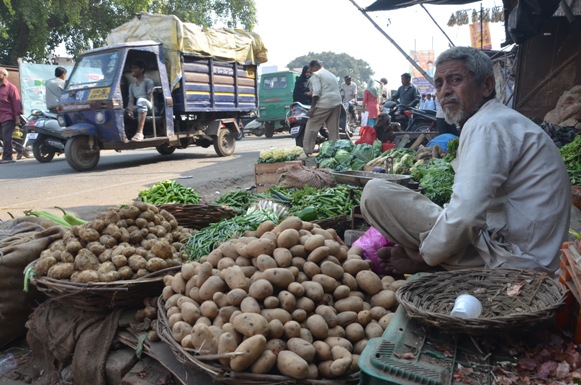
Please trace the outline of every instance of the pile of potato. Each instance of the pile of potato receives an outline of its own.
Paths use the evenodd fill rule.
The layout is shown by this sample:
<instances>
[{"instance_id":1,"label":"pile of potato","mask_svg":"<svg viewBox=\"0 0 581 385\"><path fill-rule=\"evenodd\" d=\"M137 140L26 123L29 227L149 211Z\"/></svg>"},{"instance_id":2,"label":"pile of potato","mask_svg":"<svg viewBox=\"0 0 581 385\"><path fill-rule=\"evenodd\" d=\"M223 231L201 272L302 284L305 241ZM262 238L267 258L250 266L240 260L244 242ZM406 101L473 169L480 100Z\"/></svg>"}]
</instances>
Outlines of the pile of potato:
<instances>
[{"instance_id":1,"label":"pile of potato","mask_svg":"<svg viewBox=\"0 0 581 385\"><path fill-rule=\"evenodd\" d=\"M73 227L41 253L34 267L35 274L79 283L96 282L109 282L135 279L164 268L180 265L187 259L187 254L179 252L193 231L179 226L173 215L150 204L138 202L132 205L109 209L97 215L96 219L86 224Z\"/></svg>"},{"instance_id":2,"label":"pile of potato","mask_svg":"<svg viewBox=\"0 0 581 385\"><path fill-rule=\"evenodd\" d=\"M162 293L168 324L174 339L185 348L194 349L201 354L220 354L220 363L237 372L246 371L259 374L276 373L296 379L338 378L357 371L359 356L370 338L380 337L393 315L392 311L397 307L395 292L403 283L390 277L381 278L372 271L368 262L361 257L361 249L356 247L349 249L332 229L325 230L314 224L290 216L278 225L268 221L261 224L257 231L224 243L199 261L182 265L181 271L172 276L164 277L165 286Z\"/></svg>"}]
</instances>

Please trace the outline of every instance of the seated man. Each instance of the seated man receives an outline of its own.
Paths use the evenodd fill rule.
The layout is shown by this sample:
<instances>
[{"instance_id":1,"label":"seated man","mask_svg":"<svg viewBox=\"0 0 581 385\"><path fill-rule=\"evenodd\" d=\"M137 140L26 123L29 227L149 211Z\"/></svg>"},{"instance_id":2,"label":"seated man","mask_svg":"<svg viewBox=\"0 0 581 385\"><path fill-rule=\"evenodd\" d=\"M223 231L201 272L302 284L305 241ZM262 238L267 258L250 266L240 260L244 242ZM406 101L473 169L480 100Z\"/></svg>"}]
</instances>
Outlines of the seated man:
<instances>
[{"instance_id":1,"label":"seated man","mask_svg":"<svg viewBox=\"0 0 581 385\"><path fill-rule=\"evenodd\" d=\"M444 110L446 121L459 126L462 131L457 156L453 163L455 176L451 201L444 209L433 203L426 197L402 186L377 179L371 181L365 186L361 200L362 213L368 222L395 243L396 247L380 249L378 255L391 273L412 273L436 268L453 269L478 267L487 268L501 267L537 270L555 276L559 266L560 246L568 238L571 198L569 178L558 149L542 129L526 117L506 106L495 98L495 81L491 60L483 53L470 47L454 47L442 53L436 62L435 83L438 98Z\"/></svg>"},{"instance_id":2,"label":"seated man","mask_svg":"<svg viewBox=\"0 0 581 385\"><path fill-rule=\"evenodd\" d=\"M128 105L125 111L131 119L135 119L135 112L137 112L138 125L136 134L132 137L131 141L142 141L144 138L143 131L147 112L152 109L151 98L154 86L153 80L144 76L145 68L145 63L139 60L130 65L131 73L135 80L136 81L129 86Z\"/></svg>"}]
</instances>

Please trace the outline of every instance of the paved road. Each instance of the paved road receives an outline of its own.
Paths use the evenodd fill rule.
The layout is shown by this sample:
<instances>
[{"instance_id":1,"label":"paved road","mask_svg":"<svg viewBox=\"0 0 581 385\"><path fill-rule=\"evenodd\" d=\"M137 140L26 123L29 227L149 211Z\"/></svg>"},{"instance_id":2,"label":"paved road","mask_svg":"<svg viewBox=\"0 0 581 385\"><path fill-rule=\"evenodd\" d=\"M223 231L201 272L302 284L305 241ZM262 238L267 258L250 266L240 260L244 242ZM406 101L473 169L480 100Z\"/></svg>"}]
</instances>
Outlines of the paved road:
<instances>
[{"instance_id":1,"label":"paved road","mask_svg":"<svg viewBox=\"0 0 581 385\"><path fill-rule=\"evenodd\" d=\"M13 164L0 165L0 220L10 219L9 212L16 216L21 216L24 210L33 209L54 211L54 206L61 207L85 219L93 219L95 214L107 207L130 203L136 198L139 191L148 188L153 184L160 181L179 178L179 183L193 188L211 201L216 191L223 193L239 188L246 188L254 185L254 166L260 150L271 147L285 147L294 145L294 140L287 135L277 135L269 139L251 136L237 142L237 149L232 157L218 157L213 148L190 147L184 150L178 150L172 155L162 156L154 149L135 150L118 153L114 151L103 151L99 163L95 169L85 172L78 172L70 168L63 155L56 157L49 163L42 164L33 159L24 159Z\"/></svg>"}]
</instances>

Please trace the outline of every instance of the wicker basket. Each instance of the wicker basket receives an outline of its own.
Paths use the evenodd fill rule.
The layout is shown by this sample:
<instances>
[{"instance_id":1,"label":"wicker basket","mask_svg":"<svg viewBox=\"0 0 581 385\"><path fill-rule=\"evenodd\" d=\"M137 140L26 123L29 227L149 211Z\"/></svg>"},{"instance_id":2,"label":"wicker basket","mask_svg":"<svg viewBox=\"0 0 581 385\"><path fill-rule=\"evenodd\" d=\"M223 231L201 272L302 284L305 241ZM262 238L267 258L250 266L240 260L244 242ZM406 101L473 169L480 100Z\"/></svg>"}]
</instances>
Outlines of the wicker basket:
<instances>
[{"instance_id":1,"label":"wicker basket","mask_svg":"<svg viewBox=\"0 0 581 385\"><path fill-rule=\"evenodd\" d=\"M93 310L101 310L140 305L145 298L160 295L164 287L163 277L168 274L174 274L180 270L182 266L175 266L151 273L143 277L134 280L107 282L76 283L66 280L60 280L42 276L38 277L33 274L28 275L30 283L50 298L62 303L82 309ZM29 264L25 270L34 269L37 259Z\"/></svg>"},{"instance_id":2,"label":"wicker basket","mask_svg":"<svg viewBox=\"0 0 581 385\"><path fill-rule=\"evenodd\" d=\"M342 385L356 385L359 380L359 373L353 374L345 378L329 380L296 380L285 376L272 374L256 374L244 372L235 372L219 363L218 360L222 355L214 354L210 355L205 352L200 352L184 348L172 337L167 318L164 306L165 302L161 296L158 300L158 313L157 330L158 334L163 341L168 344L178 361L191 369L205 372L211 376L215 381L219 381L229 385Z\"/></svg>"},{"instance_id":3,"label":"wicker basket","mask_svg":"<svg viewBox=\"0 0 581 385\"><path fill-rule=\"evenodd\" d=\"M326 229L333 228L337 233L339 237L343 240L344 238L345 231L351 229L352 225L352 220L350 215L344 215L346 214L315 221L312 223L318 224L321 228Z\"/></svg>"},{"instance_id":4,"label":"wicker basket","mask_svg":"<svg viewBox=\"0 0 581 385\"><path fill-rule=\"evenodd\" d=\"M485 270L481 269L464 270L443 272L422 275L408 282L399 289L396 294L398 300L409 316L423 322L440 328L474 334L530 329L553 317L558 309L565 303L567 292L565 286L542 273L526 270L502 269ZM456 296L464 293L471 294L479 299L483 308L481 317L472 319L463 319L450 316ZM522 285L517 295L508 295L508 289L514 289Z\"/></svg>"},{"instance_id":5,"label":"wicker basket","mask_svg":"<svg viewBox=\"0 0 581 385\"><path fill-rule=\"evenodd\" d=\"M164 209L174 216L180 226L198 230L211 224L222 220L231 218L237 215L236 211L227 207L215 205L193 204L166 204L158 206L160 209Z\"/></svg>"}]
</instances>

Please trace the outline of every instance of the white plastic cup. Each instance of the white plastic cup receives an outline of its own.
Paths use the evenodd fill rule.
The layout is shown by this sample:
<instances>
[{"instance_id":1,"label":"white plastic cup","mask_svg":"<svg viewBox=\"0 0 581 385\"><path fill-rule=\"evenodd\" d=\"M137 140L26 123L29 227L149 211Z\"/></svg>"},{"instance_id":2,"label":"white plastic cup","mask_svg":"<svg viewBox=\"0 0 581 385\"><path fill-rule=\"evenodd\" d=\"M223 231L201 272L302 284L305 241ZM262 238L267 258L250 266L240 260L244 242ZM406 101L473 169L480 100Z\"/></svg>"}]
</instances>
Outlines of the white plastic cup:
<instances>
[{"instance_id":1,"label":"white plastic cup","mask_svg":"<svg viewBox=\"0 0 581 385\"><path fill-rule=\"evenodd\" d=\"M481 315L482 311L482 306L479 300L475 297L471 295L467 294L460 294L456 299L452 310L450 316L464 319L477 318Z\"/></svg>"}]
</instances>

